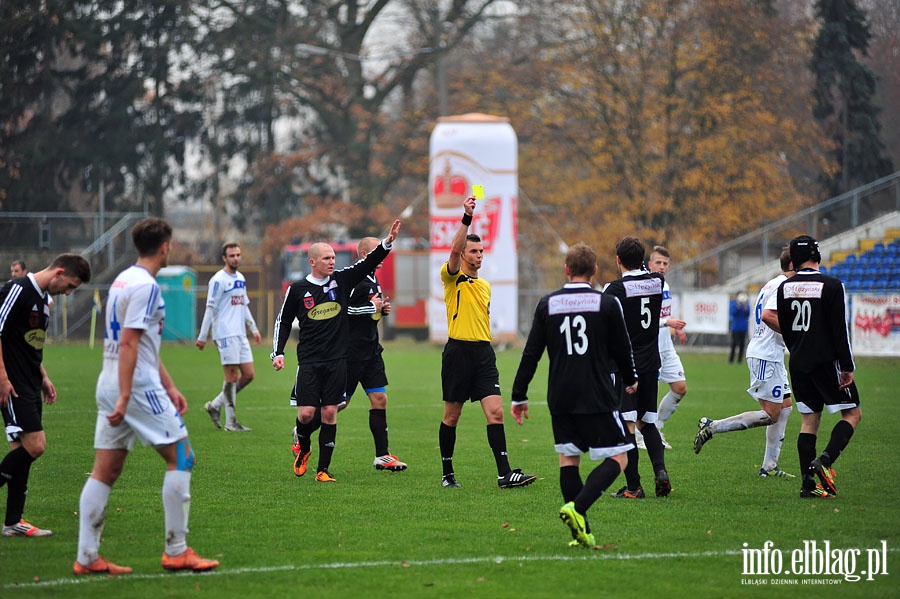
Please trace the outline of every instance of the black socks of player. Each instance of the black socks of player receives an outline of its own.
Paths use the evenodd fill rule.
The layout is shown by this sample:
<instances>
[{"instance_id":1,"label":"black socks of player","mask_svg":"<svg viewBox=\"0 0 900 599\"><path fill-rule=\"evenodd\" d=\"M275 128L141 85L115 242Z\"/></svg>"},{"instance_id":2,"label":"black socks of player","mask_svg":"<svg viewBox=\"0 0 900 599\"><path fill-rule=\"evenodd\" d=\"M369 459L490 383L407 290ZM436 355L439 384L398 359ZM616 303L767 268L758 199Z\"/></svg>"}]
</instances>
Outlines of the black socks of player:
<instances>
[{"instance_id":1,"label":"black socks of player","mask_svg":"<svg viewBox=\"0 0 900 599\"><path fill-rule=\"evenodd\" d=\"M31 466L35 459L21 446L8 453L0 463L0 487L4 483L9 484L5 523L8 527L21 521L27 494L27 484Z\"/></svg>"},{"instance_id":2,"label":"black socks of player","mask_svg":"<svg viewBox=\"0 0 900 599\"><path fill-rule=\"evenodd\" d=\"M317 429L313 425L313 421L304 424L298 418L296 421L296 428L299 442L302 453L308 453L311 449L311 435Z\"/></svg>"},{"instance_id":3,"label":"black socks of player","mask_svg":"<svg viewBox=\"0 0 900 599\"><path fill-rule=\"evenodd\" d=\"M320 427L319 438L319 448L320 452L317 470L319 471L328 470L332 457L335 445L337 424L322 423Z\"/></svg>"},{"instance_id":4,"label":"black socks of player","mask_svg":"<svg viewBox=\"0 0 900 599\"><path fill-rule=\"evenodd\" d=\"M655 424L645 423L641 429L645 445L652 464L654 473L665 468L665 459L664 457L665 451L659 431Z\"/></svg>"},{"instance_id":5,"label":"black socks of player","mask_svg":"<svg viewBox=\"0 0 900 599\"><path fill-rule=\"evenodd\" d=\"M809 433L804 433L800 432L798 436L797 444L799 463L801 475L805 481L803 485L806 489L810 487L808 480L813 480L808 473L810 463L816 458L816 435ZM815 486L814 480L812 486Z\"/></svg>"},{"instance_id":6,"label":"black socks of player","mask_svg":"<svg viewBox=\"0 0 900 599\"><path fill-rule=\"evenodd\" d=\"M455 447L456 437L456 427L449 426L441 421L439 432L439 445L442 461L443 475L453 474L453 467L452 460Z\"/></svg>"},{"instance_id":7,"label":"black socks of player","mask_svg":"<svg viewBox=\"0 0 900 599\"><path fill-rule=\"evenodd\" d=\"M584 483L584 487L578 494L574 501L576 511L582 514L586 514L588 510L607 488L612 484L622 471L621 467L617 461L611 458L606 458L603 462L594 469L588 476Z\"/></svg>"},{"instance_id":8,"label":"black socks of player","mask_svg":"<svg viewBox=\"0 0 900 599\"><path fill-rule=\"evenodd\" d=\"M498 476L503 476L511 470L508 460L504 424L489 424L487 427L487 436L489 444L493 452L498 472Z\"/></svg>"},{"instance_id":9,"label":"black socks of player","mask_svg":"<svg viewBox=\"0 0 900 599\"><path fill-rule=\"evenodd\" d=\"M832 431L830 439L825 449L821 455L820 460L824 466L829 467L834 463L848 444L854 433L854 428L850 423L844 420L840 420L835 425Z\"/></svg>"},{"instance_id":10,"label":"black socks of player","mask_svg":"<svg viewBox=\"0 0 900 599\"><path fill-rule=\"evenodd\" d=\"M370 430L373 436L376 457L383 456L388 454L388 430L386 418L386 410L380 409L370 409L369 414L369 424Z\"/></svg>"},{"instance_id":11,"label":"black socks of player","mask_svg":"<svg viewBox=\"0 0 900 599\"><path fill-rule=\"evenodd\" d=\"M635 446L627 452L628 460L627 466L624 470L627 488L631 491L635 491L642 485L638 468L639 458L639 451L637 448L636 439L634 433L626 432L627 441Z\"/></svg>"},{"instance_id":12,"label":"black socks of player","mask_svg":"<svg viewBox=\"0 0 900 599\"><path fill-rule=\"evenodd\" d=\"M580 475L580 470L578 466L560 466L560 487L564 503L572 502L584 486L583 482Z\"/></svg>"}]
</instances>

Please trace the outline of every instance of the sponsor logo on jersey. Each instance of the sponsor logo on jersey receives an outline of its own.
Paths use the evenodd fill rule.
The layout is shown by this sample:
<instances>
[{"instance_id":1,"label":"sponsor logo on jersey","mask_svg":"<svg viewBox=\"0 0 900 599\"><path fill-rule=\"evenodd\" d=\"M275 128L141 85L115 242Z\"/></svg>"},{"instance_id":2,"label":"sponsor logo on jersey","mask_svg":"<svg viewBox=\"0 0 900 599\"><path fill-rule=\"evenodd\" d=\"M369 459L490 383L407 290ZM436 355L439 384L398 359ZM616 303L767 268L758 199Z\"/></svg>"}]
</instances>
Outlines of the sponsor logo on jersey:
<instances>
[{"instance_id":1,"label":"sponsor logo on jersey","mask_svg":"<svg viewBox=\"0 0 900 599\"><path fill-rule=\"evenodd\" d=\"M784 298L788 299L797 298L821 298L824 287L824 282L816 281L806 281L804 282L787 282L783 284L784 292Z\"/></svg>"},{"instance_id":2,"label":"sponsor logo on jersey","mask_svg":"<svg viewBox=\"0 0 900 599\"><path fill-rule=\"evenodd\" d=\"M27 344L37 350L41 350L43 349L46 336L46 332L42 329L33 329L25 333L24 339Z\"/></svg>"},{"instance_id":3,"label":"sponsor logo on jersey","mask_svg":"<svg viewBox=\"0 0 900 599\"><path fill-rule=\"evenodd\" d=\"M662 279L654 278L647 279L627 280L621 281L626 292L626 297L638 297L662 294L663 284Z\"/></svg>"},{"instance_id":4,"label":"sponsor logo on jersey","mask_svg":"<svg viewBox=\"0 0 900 599\"><path fill-rule=\"evenodd\" d=\"M341 312L342 308L340 304L336 302L327 302L314 307L308 311L307 316L313 320L327 320L338 316Z\"/></svg>"},{"instance_id":5,"label":"sponsor logo on jersey","mask_svg":"<svg viewBox=\"0 0 900 599\"><path fill-rule=\"evenodd\" d=\"M572 294L564 294L551 296L548 301L548 311L549 315L572 313L593 312L597 312L600 310L601 298L601 293L576 293Z\"/></svg>"}]
</instances>

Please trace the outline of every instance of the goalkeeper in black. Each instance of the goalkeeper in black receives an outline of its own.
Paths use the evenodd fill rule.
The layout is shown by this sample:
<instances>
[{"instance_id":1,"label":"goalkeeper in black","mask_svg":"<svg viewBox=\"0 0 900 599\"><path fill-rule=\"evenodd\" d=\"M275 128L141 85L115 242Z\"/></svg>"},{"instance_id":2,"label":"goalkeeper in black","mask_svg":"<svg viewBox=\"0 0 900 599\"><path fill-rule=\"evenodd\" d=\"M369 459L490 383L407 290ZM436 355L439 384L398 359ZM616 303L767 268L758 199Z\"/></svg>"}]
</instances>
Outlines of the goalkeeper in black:
<instances>
[{"instance_id":1,"label":"goalkeeper in black","mask_svg":"<svg viewBox=\"0 0 900 599\"><path fill-rule=\"evenodd\" d=\"M550 361L547 401L551 416L555 447L560 459L560 487L565 504L560 510L560 518L569 526L574 539L570 544L590 547L596 544L585 513L616 479L627 464L627 453L634 445L628 441L618 412L620 397L608 365L615 364L628 394L633 393L638 385L630 342L619 300L592 289L590 281L597 271L596 252L581 242L567 251L565 267L568 283L562 288L541 299L534 312L533 322L513 384L511 414L519 425L528 415L528 388L545 347ZM586 453L594 460L602 460L583 483L579 469L581 455Z\"/></svg>"}]
</instances>

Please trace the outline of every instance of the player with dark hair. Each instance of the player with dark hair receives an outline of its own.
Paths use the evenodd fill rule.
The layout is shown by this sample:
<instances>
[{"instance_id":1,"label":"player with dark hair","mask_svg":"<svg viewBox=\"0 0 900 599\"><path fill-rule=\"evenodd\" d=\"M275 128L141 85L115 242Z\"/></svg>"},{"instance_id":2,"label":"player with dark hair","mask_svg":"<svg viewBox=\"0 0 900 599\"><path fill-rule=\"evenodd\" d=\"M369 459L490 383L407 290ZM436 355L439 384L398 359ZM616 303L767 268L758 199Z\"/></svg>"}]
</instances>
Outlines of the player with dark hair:
<instances>
[{"instance_id":1,"label":"player with dark hair","mask_svg":"<svg viewBox=\"0 0 900 599\"><path fill-rule=\"evenodd\" d=\"M802 482L800 496L804 498L833 497L837 494L832 466L847 446L861 419L860 400L854 377L855 366L850 344L846 310L846 293L840 280L823 274L818 270L821 256L816 239L803 234L790 241L790 255L796 274L782 283L777 292L777 313L780 330L791 356L789 364L792 385L801 419L801 428L797 443ZM830 413L841 412L841 418L833 428L826 448L816 458L816 442L823 408ZM816 484L815 476L819 478L821 484Z\"/></svg>"},{"instance_id":2,"label":"player with dark hair","mask_svg":"<svg viewBox=\"0 0 900 599\"><path fill-rule=\"evenodd\" d=\"M666 440L662 430L665 423L674 413L687 392L687 387L683 365L673 343L673 334L681 344L686 341L685 327L687 322L672 316L673 302L668 282L664 282L659 324L660 328L658 343L661 364L658 380L669 385L669 390L659 403L657 426L665 449L671 449L671 445ZM666 277L670 266L670 253L665 247L657 245L652 249L648 263L649 272L657 272ZM641 448L641 439L638 444ZM636 436L641 435L637 431Z\"/></svg>"},{"instance_id":3,"label":"player with dark hair","mask_svg":"<svg viewBox=\"0 0 900 599\"><path fill-rule=\"evenodd\" d=\"M529 485L537 479L535 475L522 473L520 469L511 469L508 459L498 372L493 348L489 314L491 295L490 283L477 275L483 260L484 246L479 236L468 234L468 227L472 222L476 199L472 195L463 202L464 214L452 240L449 259L441 266L440 275L443 285L448 324L448 340L443 350L441 375L444 410L439 430L439 445L442 463L442 486L452 488L459 487L453 468L453 457L456 441L456 428L464 405L467 401L480 402L487 421L487 437L496 463L499 488L511 488Z\"/></svg>"},{"instance_id":4,"label":"player with dark hair","mask_svg":"<svg viewBox=\"0 0 900 599\"><path fill-rule=\"evenodd\" d=\"M780 469L778 463L788 420L792 411L791 402L791 389L784 363L785 345L779 333L776 290L793 272L788 248L784 248L780 257L781 274L770 280L760 289L755 307L755 325L747 351L747 361L750 372L750 387L746 390L760 405L761 410L745 412L722 419L714 420L704 417L700 419L694 442L694 452L699 453L704 444L715 434L766 426L766 447L759 474L763 478L773 477L790 478L795 476Z\"/></svg>"},{"instance_id":5,"label":"player with dark hair","mask_svg":"<svg viewBox=\"0 0 900 599\"><path fill-rule=\"evenodd\" d=\"M275 322L272 353L273 367L277 372L284 368L284 351L294 320L298 322L297 360L298 367L290 404L297 406L296 431L299 450L294 460L293 473L299 477L306 473L311 450L311 435L319 427L319 456L315 480L321 482L336 482L328 470L335 448L337 407L343 400L347 375L347 355L349 327L346 311L352 289L382 262L389 252L401 226L400 220L395 220L387 237L362 260L349 267L335 271L335 251L326 243L312 243L308 252L311 271L307 277L291 284ZM313 420L318 409L321 415L321 427Z\"/></svg>"},{"instance_id":6,"label":"player with dark hair","mask_svg":"<svg viewBox=\"0 0 900 599\"><path fill-rule=\"evenodd\" d=\"M261 341L261 336L249 308L246 279L239 271L242 255L240 245L235 242L228 242L222 245L222 256L225 266L213 275L209 282L206 306L196 345L202 351L211 335L218 350L224 374L223 390L212 400L205 404L204 408L217 428L222 428L220 417L221 407L225 408L226 421L224 430L235 432L246 432L251 430L236 420L236 395L254 380L255 374L252 354L247 335L249 329L257 346Z\"/></svg>"},{"instance_id":7,"label":"player with dark hair","mask_svg":"<svg viewBox=\"0 0 900 599\"><path fill-rule=\"evenodd\" d=\"M149 216L132 227L132 239L139 256L136 263L119 274L112 283L106 303L103 366L96 387L97 415L94 440L95 456L93 467L80 495L78 549L73 571L75 575L96 574L114 575L131 573L132 569L109 562L99 554L107 507L112 488L124 469L127 457L137 440L154 448L165 461L166 468L162 486L162 498L165 527L165 549L160 561L165 570L207 571L219 566L218 560L202 558L187 545L186 539L191 501L190 484L195 457L182 416L187 409L187 403L159 357L166 309L156 277L160 269L167 265L172 229L165 220Z\"/></svg>"},{"instance_id":8,"label":"player with dark hair","mask_svg":"<svg viewBox=\"0 0 900 599\"><path fill-rule=\"evenodd\" d=\"M28 481L32 464L45 452L46 438L42 424L42 402L51 405L57 400L57 392L42 363L46 332L49 322L48 296L54 294L69 294L83 283L89 282L91 278L90 264L82 256L74 254L60 254L46 269L9 280L0 290L0 406L10 450L0 462L0 487L7 484L8 494L5 518L2 529L2 536L49 536L53 532L33 526L22 518L26 501Z\"/></svg>"},{"instance_id":9,"label":"player with dark hair","mask_svg":"<svg viewBox=\"0 0 900 599\"><path fill-rule=\"evenodd\" d=\"M563 288L542 298L535 309L532 325L513 384L511 414L519 425L528 415L527 391L545 347L550 361L547 401L551 416L555 447L560 463L560 486L564 503L559 516L570 528L573 538L572 545L594 546L595 539L587 519L587 511L620 474L627 463L627 452L633 446L626 441L624 428L619 417L619 394L607 369L608 364L615 363L627 393L635 392L637 380L629 339L620 304L614 296L602 294L591 287L590 281L597 271L596 253L588 246L580 242L569 249L566 256L565 269L568 282ZM583 482L580 473L580 457L586 453L594 460L602 460Z\"/></svg>"},{"instance_id":10,"label":"player with dark hair","mask_svg":"<svg viewBox=\"0 0 900 599\"><path fill-rule=\"evenodd\" d=\"M606 285L604 293L617 298L622 305L626 326L630 337L639 383L636 394L622 394L621 415L628 427L628 442L634 444L635 426L641 431L653 468L657 497L667 496L672 490L665 463L664 448L656 423L657 411L658 376L661 363L658 345L659 324L664 284L664 276L658 273L650 273L642 268L644 260L644 246L637 237L625 237L616 244L616 262L622 277ZM638 468L639 454L636 446L629 450L627 465L625 469L626 485L612 496L621 498L638 499L645 496L641 483Z\"/></svg>"}]
</instances>

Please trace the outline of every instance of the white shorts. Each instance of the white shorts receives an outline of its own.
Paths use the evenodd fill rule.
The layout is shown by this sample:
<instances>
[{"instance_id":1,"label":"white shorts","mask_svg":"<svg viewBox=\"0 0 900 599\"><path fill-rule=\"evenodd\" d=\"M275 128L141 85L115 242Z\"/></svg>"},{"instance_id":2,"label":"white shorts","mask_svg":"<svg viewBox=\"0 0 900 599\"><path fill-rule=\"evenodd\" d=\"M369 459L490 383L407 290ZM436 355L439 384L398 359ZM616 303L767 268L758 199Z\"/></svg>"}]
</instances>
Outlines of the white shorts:
<instances>
[{"instance_id":1,"label":"white shorts","mask_svg":"<svg viewBox=\"0 0 900 599\"><path fill-rule=\"evenodd\" d=\"M770 361L757 358L747 358L748 367L750 371L750 386L747 391L755 400L783 404L785 396L791 394L791 390L787 372L783 362Z\"/></svg>"},{"instance_id":2,"label":"white shorts","mask_svg":"<svg viewBox=\"0 0 900 599\"><path fill-rule=\"evenodd\" d=\"M680 359L676 351L665 351L660 354L661 364L659 375L659 381L669 384L685 380L684 368Z\"/></svg>"},{"instance_id":3,"label":"white shorts","mask_svg":"<svg viewBox=\"0 0 900 599\"><path fill-rule=\"evenodd\" d=\"M95 429L94 449L125 449L130 451L134 445L135 439L139 439L143 445L161 446L171 444L187 437L188 433L183 420L164 389L158 389L133 392L127 408L124 421L116 427L110 425L106 416L112 412L119 395L116 390L97 394L98 413Z\"/></svg>"},{"instance_id":4,"label":"white shorts","mask_svg":"<svg viewBox=\"0 0 900 599\"><path fill-rule=\"evenodd\" d=\"M238 336L222 338L215 341L219 352L222 365L232 365L250 363L253 361L251 349L249 341L246 335L242 336Z\"/></svg>"}]
</instances>

